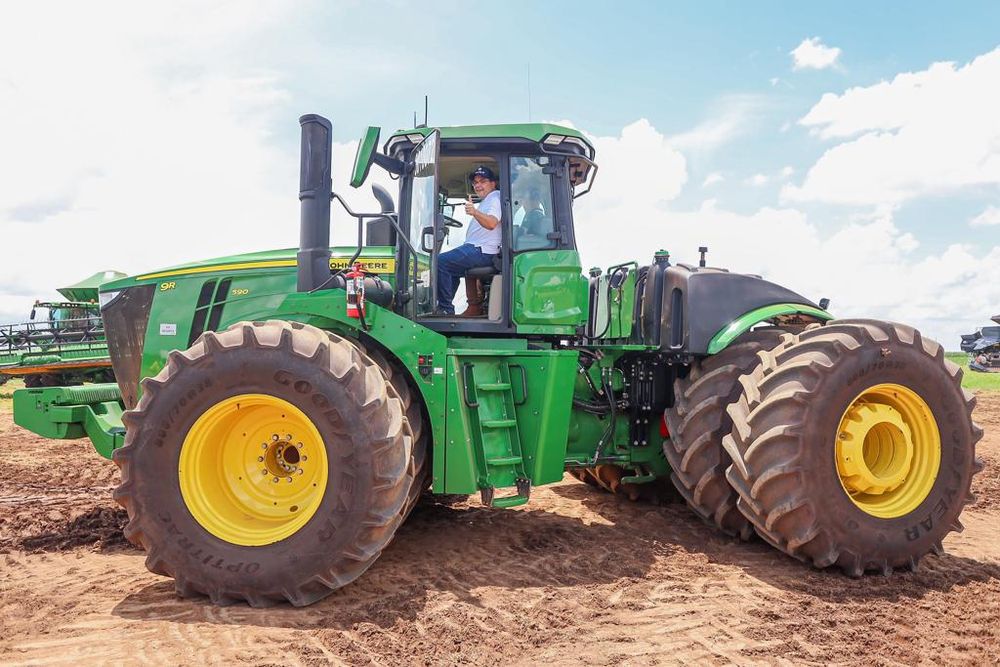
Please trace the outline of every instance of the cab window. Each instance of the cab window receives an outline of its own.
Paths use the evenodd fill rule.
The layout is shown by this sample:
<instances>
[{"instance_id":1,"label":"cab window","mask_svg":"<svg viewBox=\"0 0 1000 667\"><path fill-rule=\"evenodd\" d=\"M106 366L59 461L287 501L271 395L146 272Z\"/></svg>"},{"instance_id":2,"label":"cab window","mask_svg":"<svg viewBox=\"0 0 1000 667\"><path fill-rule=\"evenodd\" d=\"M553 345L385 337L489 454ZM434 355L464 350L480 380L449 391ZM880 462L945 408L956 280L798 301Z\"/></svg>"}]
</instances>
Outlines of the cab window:
<instances>
[{"instance_id":1,"label":"cab window","mask_svg":"<svg viewBox=\"0 0 1000 667\"><path fill-rule=\"evenodd\" d=\"M546 236L554 231L551 179L543 170L548 163L548 156L538 157L511 157L510 170L511 178L513 222L513 251L519 251L555 248L557 241Z\"/></svg>"}]
</instances>

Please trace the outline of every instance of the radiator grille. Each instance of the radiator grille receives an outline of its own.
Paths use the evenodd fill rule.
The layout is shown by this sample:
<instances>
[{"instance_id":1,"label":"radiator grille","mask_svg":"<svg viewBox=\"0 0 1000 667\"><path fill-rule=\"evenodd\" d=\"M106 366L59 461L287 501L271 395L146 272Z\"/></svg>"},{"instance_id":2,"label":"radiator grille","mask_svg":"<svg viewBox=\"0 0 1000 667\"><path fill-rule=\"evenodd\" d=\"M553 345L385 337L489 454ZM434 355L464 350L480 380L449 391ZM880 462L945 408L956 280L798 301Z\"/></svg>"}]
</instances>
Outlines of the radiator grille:
<instances>
[{"instance_id":1,"label":"radiator grille","mask_svg":"<svg viewBox=\"0 0 1000 667\"><path fill-rule=\"evenodd\" d=\"M126 409L134 409L137 403L144 341L154 292L155 285L144 285L125 289L121 295L102 310L102 317L104 322L111 361Z\"/></svg>"}]
</instances>

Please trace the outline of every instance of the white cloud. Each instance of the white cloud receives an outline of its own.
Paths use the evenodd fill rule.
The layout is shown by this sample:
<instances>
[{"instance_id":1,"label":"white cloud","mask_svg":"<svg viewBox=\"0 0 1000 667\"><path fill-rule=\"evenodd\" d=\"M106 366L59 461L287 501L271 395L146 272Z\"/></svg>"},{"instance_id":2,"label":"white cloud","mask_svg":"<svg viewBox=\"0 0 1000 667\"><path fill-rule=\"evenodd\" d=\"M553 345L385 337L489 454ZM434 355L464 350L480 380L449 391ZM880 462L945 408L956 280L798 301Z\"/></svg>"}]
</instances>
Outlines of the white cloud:
<instances>
[{"instance_id":1,"label":"white cloud","mask_svg":"<svg viewBox=\"0 0 1000 667\"><path fill-rule=\"evenodd\" d=\"M791 166L786 166L782 168L781 173L782 178L787 178L795 174L795 169Z\"/></svg>"},{"instance_id":2,"label":"white cloud","mask_svg":"<svg viewBox=\"0 0 1000 667\"><path fill-rule=\"evenodd\" d=\"M1000 225L1000 207L990 205L981 213L970 221L970 225L974 227L985 226L995 226Z\"/></svg>"},{"instance_id":3,"label":"white cloud","mask_svg":"<svg viewBox=\"0 0 1000 667\"><path fill-rule=\"evenodd\" d=\"M706 176L702 184L702 188L706 188L712 185L723 182L725 180L723 175L718 172L712 172Z\"/></svg>"},{"instance_id":4,"label":"white cloud","mask_svg":"<svg viewBox=\"0 0 1000 667\"><path fill-rule=\"evenodd\" d=\"M708 119L690 130L670 137L670 144L681 151L699 151L704 152L714 150L736 138L748 130L753 119L766 103L761 97L753 95L727 95L718 102L719 110Z\"/></svg>"},{"instance_id":5,"label":"white cloud","mask_svg":"<svg viewBox=\"0 0 1000 667\"><path fill-rule=\"evenodd\" d=\"M752 176L746 179L746 183L755 187L761 187L769 182L769 177L762 173L757 173Z\"/></svg>"},{"instance_id":6,"label":"white cloud","mask_svg":"<svg viewBox=\"0 0 1000 667\"><path fill-rule=\"evenodd\" d=\"M270 130L283 117L294 126L295 113L284 110L290 96L275 73L239 65L257 46L260 32L282 17L280 3L258 3L251 9L233 5L198 9L199 21L190 21L195 9L186 3L140 7L127 3L99 8L70 2L56 9L27 3L0 25L0 142L4 156L0 166L0 234L17 252L8 252L0 268L0 311L9 316L24 312L34 297L54 296L55 287L75 282L102 268L139 272L195 259L271 247L297 245L297 146L277 146Z\"/></svg>"},{"instance_id":7,"label":"white cloud","mask_svg":"<svg viewBox=\"0 0 1000 667\"><path fill-rule=\"evenodd\" d=\"M586 197L604 205L611 205L627 199L653 209L667 201L676 198L688 179L686 159L663 134L659 132L645 119L641 119L624 127L620 135L616 137L588 136L600 157L600 170L596 181L601 185ZM627 165L642 165L642 169L631 169Z\"/></svg>"},{"instance_id":8,"label":"white cloud","mask_svg":"<svg viewBox=\"0 0 1000 667\"><path fill-rule=\"evenodd\" d=\"M838 218L815 219L794 208L764 207L749 215L723 209L711 198L692 210L672 210L670 202L643 188L632 188L627 197L610 197L602 190L630 183L657 168L656 157L611 150L622 138L604 138L605 153L598 151L602 171L593 191L575 203L577 234L584 266L608 266L631 258L646 263L658 247L669 249L675 262L697 262L697 246L709 245L709 263L736 271L760 274L815 301L823 297L832 298L832 311L840 317L869 317L910 323L951 349L958 349L959 335L980 326L982 304L1000 302L1000 282L993 279L1000 257L1000 244L982 255L956 244L935 255L918 256L919 240L896 226L890 209ZM666 188L678 192L683 178L678 171Z\"/></svg>"},{"instance_id":9,"label":"white cloud","mask_svg":"<svg viewBox=\"0 0 1000 667\"><path fill-rule=\"evenodd\" d=\"M1000 73L1000 47L959 68L953 63L936 63L921 72L899 74L890 82L850 89L840 95L826 94L799 122L821 138L841 140L814 163L800 186L786 186L782 193L784 201L816 201L860 205L896 205L922 195L947 193L972 186L1000 186Z\"/></svg>"},{"instance_id":10,"label":"white cloud","mask_svg":"<svg viewBox=\"0 0 1000 667\"><path fill-rule=\"evenodd\" d=\"M835 66L841 53L841 48L825 46L818 37L811 37L803 40L790 54L793 58L793 70L810 69L823 69Z\"/></svg>"}]
</instances>

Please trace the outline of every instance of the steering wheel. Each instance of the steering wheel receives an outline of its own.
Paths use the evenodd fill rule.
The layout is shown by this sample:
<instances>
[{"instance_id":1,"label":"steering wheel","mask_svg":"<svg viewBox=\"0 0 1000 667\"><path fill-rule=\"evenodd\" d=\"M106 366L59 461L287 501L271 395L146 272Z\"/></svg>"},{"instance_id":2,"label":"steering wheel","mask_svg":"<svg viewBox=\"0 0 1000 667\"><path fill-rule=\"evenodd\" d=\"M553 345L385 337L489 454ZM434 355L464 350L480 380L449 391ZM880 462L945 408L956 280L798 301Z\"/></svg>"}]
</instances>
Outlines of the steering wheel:
<instances>
[{"instance_id":1,"label":"steering wheel","mask_svg":"<svg viewBox=\"0 0 1000 667\"><path fill-rule=\"evenodd\" d=\"M446 227L457 228L463 228L463 223L449 216L442 214L443 219Z\"/></svg>"}]
</instances>

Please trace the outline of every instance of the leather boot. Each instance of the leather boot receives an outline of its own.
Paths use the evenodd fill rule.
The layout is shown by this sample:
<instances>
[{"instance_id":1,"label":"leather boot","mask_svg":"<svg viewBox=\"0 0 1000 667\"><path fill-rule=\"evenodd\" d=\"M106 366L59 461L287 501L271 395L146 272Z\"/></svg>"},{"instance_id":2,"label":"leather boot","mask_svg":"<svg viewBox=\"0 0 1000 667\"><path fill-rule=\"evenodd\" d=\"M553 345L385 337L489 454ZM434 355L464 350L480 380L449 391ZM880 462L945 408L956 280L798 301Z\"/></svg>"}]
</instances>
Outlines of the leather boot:
<instances>
[{"instance_id":1,"label":"leather boot","mask_svg":"<svg viewBox=\"0 0 1000 667\"><path fill-rule=\"evenodd\" d=\"M479 317L485 314L483 307L483 298L480 291L479 280L466 278L465 283L468 306L466 310L458 316L463 317Z\"/></svg>"}]
</instances>

